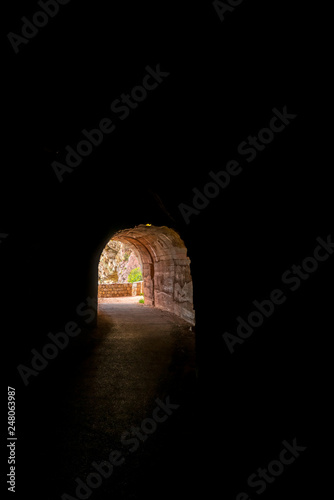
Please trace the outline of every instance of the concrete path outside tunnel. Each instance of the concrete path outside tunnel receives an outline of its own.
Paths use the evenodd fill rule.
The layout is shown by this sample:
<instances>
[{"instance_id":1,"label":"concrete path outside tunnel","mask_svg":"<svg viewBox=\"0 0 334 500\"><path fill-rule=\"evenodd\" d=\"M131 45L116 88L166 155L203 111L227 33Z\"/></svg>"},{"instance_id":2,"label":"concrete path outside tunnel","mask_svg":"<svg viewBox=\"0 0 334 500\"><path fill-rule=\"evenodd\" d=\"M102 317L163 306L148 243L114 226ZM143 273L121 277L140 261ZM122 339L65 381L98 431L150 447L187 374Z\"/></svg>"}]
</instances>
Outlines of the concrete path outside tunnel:
<instances>
[{"instance_id":1,"label":"concrete path outside tunnel","mask_svg":"<svg viewBox=\"0 0 334 500\"><path fill-rule=\"evenodd\" d=\"M193 441L195 406L194 408L196 382L195 369L195 330L185 321L170 313L138 303L140 296L128 299L103 300L99 303L97 328L89 334L79 339L76 348L76 361L64 367L66 380L60 392L49 401L46 418L54 427L51 438L55 460L53 466L47 468L44 472L49 491L45 493L45 498L53 498L49 490L57 491L60 487L69 494L74 494L76 477L86 478L89 473L94 471L92 463L107 460L112 449L121 450L126 458L125 464L114 470L114 476L93 493L95 498L110 497L111 492L117 493L117 498L131 498L135 490L139 496L140 483L148 495L146 476L151 477L152 468L157 468L155 476L168 474L166 468L175 466L177 459L167 458L177 446L186 447L185 454L191 453L188 445ZM157 405L156 398L165 399L181 405L166 422L159 424L156 431L132 453L121 441L122 434L140 426L144 418L152 417L152 412ZM49 447L38 452L39 462L48 461Z\"/></svg>"}]
</instances>

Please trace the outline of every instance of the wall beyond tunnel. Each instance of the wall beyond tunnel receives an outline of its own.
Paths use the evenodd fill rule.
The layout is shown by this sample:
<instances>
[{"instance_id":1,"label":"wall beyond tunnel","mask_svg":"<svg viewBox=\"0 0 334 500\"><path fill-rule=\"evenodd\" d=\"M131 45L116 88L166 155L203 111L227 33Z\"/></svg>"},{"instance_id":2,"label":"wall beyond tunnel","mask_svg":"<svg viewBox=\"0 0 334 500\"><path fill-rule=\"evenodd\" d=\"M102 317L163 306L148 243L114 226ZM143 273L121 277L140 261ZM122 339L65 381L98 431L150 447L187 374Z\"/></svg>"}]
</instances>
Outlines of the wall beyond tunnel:
<instances>
[{"instance_id":1,"label":"wall beyond tunnel","mask_svg":"<svg viewBox=\"0 0 334 500\"><path fill-rule=\"evenodd\" d=\"M176 231L165 226L139 225L133 228L119 231L113 235L112 239L133 245L141 260L144 285L145 304L154 306L172 312L190 323L195 325L195 313L193 307L193 286L190 268L190 262L185 245Z\"/></svg>"}]
</instances>

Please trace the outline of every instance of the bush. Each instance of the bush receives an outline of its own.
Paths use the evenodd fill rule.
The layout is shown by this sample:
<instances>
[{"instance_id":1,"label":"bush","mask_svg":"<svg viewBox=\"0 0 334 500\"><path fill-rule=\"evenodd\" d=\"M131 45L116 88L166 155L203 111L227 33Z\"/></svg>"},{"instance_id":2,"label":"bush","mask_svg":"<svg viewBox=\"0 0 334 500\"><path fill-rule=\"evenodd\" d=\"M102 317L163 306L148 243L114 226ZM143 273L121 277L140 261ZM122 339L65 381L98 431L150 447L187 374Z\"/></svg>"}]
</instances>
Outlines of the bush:
<instances>
[{"instance_id":1,"label":"bush","mask_svg":"<svg viewBox=\"0 0 334 500\"><path fill-rule=\"evenodd\" d=\"M144 298L141 298L139 301L139 303L144 303Z\"/></svg>"},{"instance_id":2,"label":"bush","mask_svg":"<svg viewBox=\"0 0 334 500\"><path fill-rule=\"evenodd\" d=\"M138 267L131 270L128 276L128 282L132 282L131 283L138 281L142 281L142 275L141 271L139 267Z\"/></svg>"}]
</instances>

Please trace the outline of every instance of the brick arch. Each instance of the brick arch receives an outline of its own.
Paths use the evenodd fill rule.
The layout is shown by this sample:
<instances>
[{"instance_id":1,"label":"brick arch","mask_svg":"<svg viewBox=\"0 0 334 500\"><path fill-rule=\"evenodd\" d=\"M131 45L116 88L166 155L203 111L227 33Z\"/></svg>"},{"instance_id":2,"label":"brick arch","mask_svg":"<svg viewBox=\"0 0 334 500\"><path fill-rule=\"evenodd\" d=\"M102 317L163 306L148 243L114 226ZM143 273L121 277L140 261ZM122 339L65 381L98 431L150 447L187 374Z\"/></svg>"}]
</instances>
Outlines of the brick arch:
<instances>
[{"instance_id":1,"label":"brick arch","mask_svg":"<svg viewBox=\"0 0 334 500\"><path fill-rule=\"evenodd\" d=\"M112 236L113 240L130 243L138 252L142 266L143 274L145 303L171 312L186 320L193 325L195 324L195 313L193 307L193 286L190 267L190 262L185 245L179 234L174 230L165 226L139 225L132 228L118 231Z\"/></svg>"}]
</instances>

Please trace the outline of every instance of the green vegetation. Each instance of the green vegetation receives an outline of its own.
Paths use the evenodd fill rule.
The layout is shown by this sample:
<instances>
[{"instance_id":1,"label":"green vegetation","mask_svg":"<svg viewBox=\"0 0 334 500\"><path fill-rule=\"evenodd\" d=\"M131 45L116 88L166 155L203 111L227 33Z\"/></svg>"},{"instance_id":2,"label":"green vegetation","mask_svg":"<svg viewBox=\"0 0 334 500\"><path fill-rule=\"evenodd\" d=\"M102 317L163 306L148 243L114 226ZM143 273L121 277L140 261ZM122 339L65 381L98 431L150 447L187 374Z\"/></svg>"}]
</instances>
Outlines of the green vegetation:
<instances>
[{"instance_id":1,"label":"green vegetation","mask_svg":"<svg viewBox=\"0 0 334 500\"><path fill-rule=\"evenodd\" d=\"M131 270L128 276L128 282L132 282L131 283L138 281L142 281L143 278L142 275L141 271L139 267L138 267Z\"/></svg>"},{"instance_id":2,"label":"green vegetation","mask_svg":"<svg viewBox=\"0 0 334 500\"><path fill-rule=\"evenodd\" d=\"M139 303L144 303L144 298L141 298L139 301Z\"/></svg>"}]
</instances>

